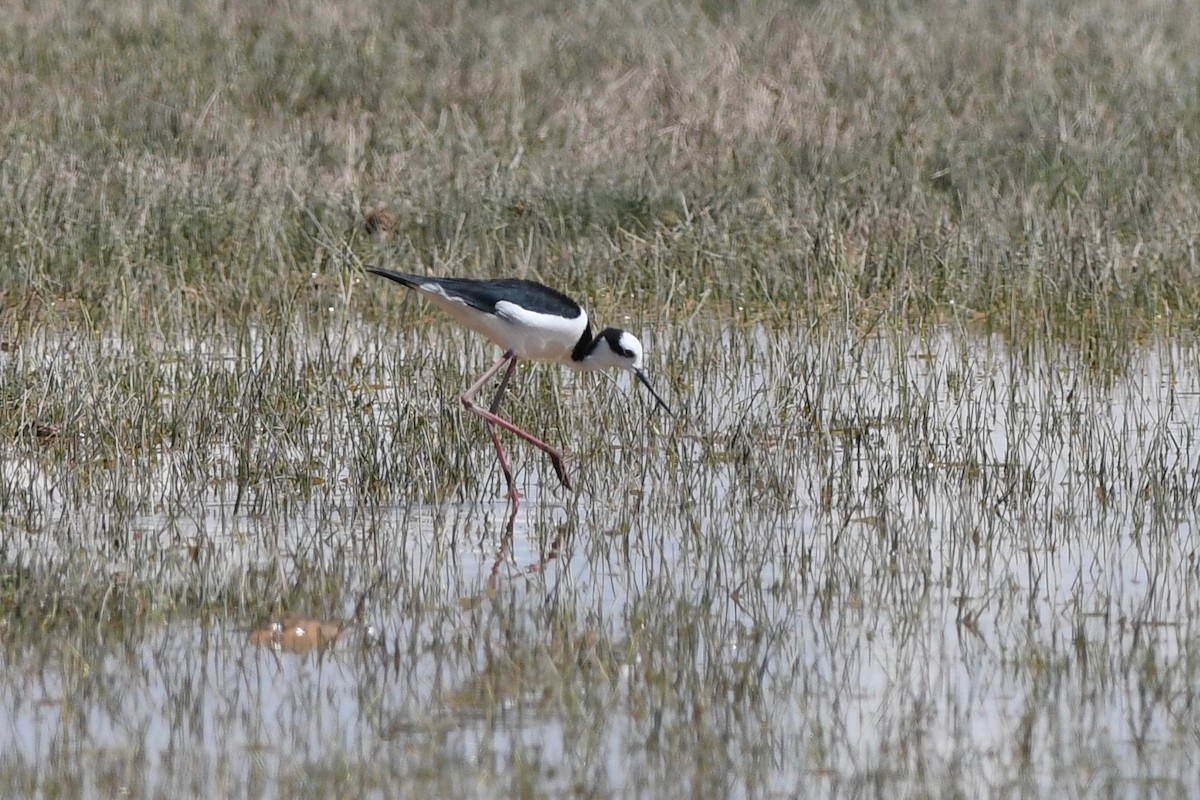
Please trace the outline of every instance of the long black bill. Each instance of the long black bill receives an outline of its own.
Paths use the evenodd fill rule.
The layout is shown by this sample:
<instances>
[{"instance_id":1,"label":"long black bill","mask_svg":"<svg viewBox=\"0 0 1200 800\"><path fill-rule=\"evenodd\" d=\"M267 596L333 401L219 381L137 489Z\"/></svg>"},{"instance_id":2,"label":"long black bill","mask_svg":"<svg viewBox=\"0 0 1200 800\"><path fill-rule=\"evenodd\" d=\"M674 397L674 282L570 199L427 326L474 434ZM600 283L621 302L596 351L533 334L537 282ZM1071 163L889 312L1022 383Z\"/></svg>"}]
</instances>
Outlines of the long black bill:
<instances>
[{"instance_id":1,"label":"long black bill","mask_svg":"<svg viewBox=\"0 0 1200 800\"><path fill-rule=\"evenodd\" d=\"M640 381L650 392L659 405L669 414L673 416L673 413L668 405L652 386L642 370L638 369L632 371Z\"/></svg>"}]
</instances>

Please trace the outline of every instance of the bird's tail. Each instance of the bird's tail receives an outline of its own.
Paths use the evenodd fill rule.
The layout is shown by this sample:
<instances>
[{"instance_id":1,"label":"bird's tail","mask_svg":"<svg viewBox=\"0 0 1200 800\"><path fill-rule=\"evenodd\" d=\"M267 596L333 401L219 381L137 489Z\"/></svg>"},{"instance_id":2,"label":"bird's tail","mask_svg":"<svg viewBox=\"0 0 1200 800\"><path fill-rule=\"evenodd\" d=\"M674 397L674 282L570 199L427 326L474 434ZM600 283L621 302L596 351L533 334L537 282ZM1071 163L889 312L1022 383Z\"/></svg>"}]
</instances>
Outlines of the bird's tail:
<instances>
[{"instance_id":1,"label":"bird's tail","mask_svg":"<svg viewBox=\"0 0 1200 800\"><path fill-rule=\"evenodd\" d=\"M367 267L365 271L394 281L410 288L419 288L422 282L422 277L416 275L396 272L373 267Z\"/></svg>"}]
</instances>

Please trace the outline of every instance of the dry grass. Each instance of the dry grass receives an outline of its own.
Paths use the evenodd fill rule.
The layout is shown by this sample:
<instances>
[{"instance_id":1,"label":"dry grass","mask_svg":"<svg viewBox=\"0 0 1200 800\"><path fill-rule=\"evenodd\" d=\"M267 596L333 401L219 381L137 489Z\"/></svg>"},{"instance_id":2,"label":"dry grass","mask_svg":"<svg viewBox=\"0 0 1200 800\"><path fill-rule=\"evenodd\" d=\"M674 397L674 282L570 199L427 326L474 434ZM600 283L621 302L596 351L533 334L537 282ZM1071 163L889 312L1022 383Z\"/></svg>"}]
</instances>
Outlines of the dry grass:
<instances>
[{"instance_id":1,"label":"dry grass","mask_svg":"<svg viewBox=\"0 0 1200 800\"><path fill-rule=\"evenodd\" d=\"M1161 318L1189 327L1197 309L1198 122L1192 91L1198 19L1191 4L887 4L813 5L746 3L732 9L653 4L528 4L500 13L486 6L352 3L196 3L184 10L126 1L105 14L67 2L36 5L0 21L8 68L7 158L0 172L0 234L14 266L0 281L11 297L78 298L94 320L135 311L174 320L240 320L246 311L279 313L315 271L338 282L362 260L382 256L361 229L361 214L384 205L396 216L387 257L442 272L534 274L602 300L661 312L669 302L727 314L739 308L801 318L884 313L894 323L971 313L1004 330L1064 333L1082 324L1106 338L1118 322L1144 330Z\"/></svg>"}]
</instances>

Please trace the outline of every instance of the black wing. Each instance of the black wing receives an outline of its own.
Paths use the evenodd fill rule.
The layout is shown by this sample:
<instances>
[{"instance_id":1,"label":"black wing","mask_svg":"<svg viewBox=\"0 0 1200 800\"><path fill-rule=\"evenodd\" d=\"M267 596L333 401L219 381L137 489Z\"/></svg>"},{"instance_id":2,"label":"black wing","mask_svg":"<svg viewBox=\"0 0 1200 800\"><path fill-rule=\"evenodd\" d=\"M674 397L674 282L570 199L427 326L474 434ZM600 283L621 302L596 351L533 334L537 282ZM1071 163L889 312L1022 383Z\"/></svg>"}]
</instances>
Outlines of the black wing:
<instances>
[{"instance_id":1,"label":"black wing","mask_svg":"<svg viewBox=\"0 0 1200 800\"><path fill-rule=\"evenodd\" d=\"M563 293L534 281L522 279L508 279L484 280L457 278L434 278L373 268L367 268L368 272L381 276L415 289L431 285L437 285L449 296L460 300L473 308L490 313L496 313L499 302L509 302L533 312L575 319L583 312L579 304Z\"/></svg>"}]
</instances>

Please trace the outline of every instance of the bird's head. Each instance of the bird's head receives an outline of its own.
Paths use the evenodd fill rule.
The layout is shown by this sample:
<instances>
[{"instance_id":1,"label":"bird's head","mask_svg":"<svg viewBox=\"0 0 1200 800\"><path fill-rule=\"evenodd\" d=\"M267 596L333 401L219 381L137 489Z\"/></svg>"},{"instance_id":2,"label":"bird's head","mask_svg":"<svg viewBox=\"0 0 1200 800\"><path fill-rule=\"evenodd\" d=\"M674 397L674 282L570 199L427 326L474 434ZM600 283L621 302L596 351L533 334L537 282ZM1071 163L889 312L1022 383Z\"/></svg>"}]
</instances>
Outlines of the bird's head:
<instances>
[{"instance_id":1,"label":"bird's head","mask_svg":"<svg viewBox=\"0 0 1200 800\"><path fill-rule=\"evenodd\" d=\"M600 332L596 339L595 347L587 359L588 365L599 369L611 367L626 369L632 372L637 378L650 392L658 403L668 414L672 413L670 407L654 389L643 371L643 348L638 338L629 332L613 328L607 328Z\"/></svg>"}]
</instances>

